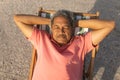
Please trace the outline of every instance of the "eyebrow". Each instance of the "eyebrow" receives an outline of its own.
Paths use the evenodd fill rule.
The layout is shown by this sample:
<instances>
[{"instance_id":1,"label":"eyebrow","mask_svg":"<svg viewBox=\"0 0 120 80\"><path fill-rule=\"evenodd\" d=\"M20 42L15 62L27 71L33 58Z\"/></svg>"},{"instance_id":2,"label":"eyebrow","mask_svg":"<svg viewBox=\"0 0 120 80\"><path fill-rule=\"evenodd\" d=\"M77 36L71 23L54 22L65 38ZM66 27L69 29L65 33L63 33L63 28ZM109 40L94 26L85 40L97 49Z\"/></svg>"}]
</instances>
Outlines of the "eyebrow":
<instances>
[{"instance_id":1,"label":"eyebrow","mask_svg":"<svg viewBox=\"0 0 120 80\"><path fill-rule=\"evenodd\" d=\"M71 25L68 23L64 23L66 24L61 23L64 25ZM52 23L55 24L61 24L59 23Z\"/></svg>"}]
</instances>

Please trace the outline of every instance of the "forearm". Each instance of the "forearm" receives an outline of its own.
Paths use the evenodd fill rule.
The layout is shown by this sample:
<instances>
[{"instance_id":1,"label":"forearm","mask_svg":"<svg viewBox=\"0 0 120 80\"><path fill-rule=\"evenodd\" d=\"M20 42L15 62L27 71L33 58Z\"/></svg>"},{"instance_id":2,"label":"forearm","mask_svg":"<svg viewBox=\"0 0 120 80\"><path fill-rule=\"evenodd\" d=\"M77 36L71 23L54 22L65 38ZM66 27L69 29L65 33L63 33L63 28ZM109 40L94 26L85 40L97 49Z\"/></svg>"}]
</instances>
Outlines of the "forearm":
<instances>
[{"instance_id":1,"label":"forearm","mask_svg":"<svg viewBox=\"0 0 120 80\"><path fill-rule=\"evenodd\" d=\"M94 20L90 19L92 20L82 20L78 21L78 26L93 29L91 30L92 38L92 43L95 45L99 44L108 34L112 31L115 26L115 22L114 21L106 20L92 19Z\"/></svg>"},{"instance_id":2,"label":"forearm","mask_svg":"<svg viewBox=\"0 0 120 80\"><path fill-rule=\"evenodd\" d=\"M106 20L92 19L90 20L79 20L78 23L79 28L80 27L89 28L95 30L97 30L107 28L114 28L114 21Z\"/></svg>"},{"instance_id":3,"label":"forearm","mask_svg":"<svg viewBox=\"0 0 120 80\"><path fill-rule=\"evenodd\" d=\"M39 24L50 24L50 19L40 17L33 15L26 15L18 14L14 16L14 20L22 23L30 25Z\"/></svg>"}]
</instances>

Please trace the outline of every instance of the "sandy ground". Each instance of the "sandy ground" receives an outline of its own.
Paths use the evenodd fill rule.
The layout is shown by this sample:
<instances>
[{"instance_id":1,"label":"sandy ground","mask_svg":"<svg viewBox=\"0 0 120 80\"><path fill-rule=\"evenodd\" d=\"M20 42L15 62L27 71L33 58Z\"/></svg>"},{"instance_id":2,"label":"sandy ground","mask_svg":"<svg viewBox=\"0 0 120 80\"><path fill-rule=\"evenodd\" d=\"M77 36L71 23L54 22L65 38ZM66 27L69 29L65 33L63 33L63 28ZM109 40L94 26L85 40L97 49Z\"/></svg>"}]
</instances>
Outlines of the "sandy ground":
<instances>
[{"instance_id":1,"label":"sandy ground","mask_svg":"<svg viewBox=\"0 0 120 80\"><path fill-rule=\"evenodd\" d=\"M46 9L52 9L56 10L61 9L66 9L74 11L87 12L94 12L99 11L100 13L100 18L105 19L111 19L116 21L116 27L112 33L100 44L100 48L98 53L96 57L94 69L94 76L93 80L120 80L120 41L120 15L120 0L0 0L0 80L27 80L28 76L29 66L31 58L31 45L25 38L18 28L16 26L13 20L13 15L16 14L20 13L25 14L36 14L38 10L41 6L45 8Z\"/></svg>"}]
</instances>

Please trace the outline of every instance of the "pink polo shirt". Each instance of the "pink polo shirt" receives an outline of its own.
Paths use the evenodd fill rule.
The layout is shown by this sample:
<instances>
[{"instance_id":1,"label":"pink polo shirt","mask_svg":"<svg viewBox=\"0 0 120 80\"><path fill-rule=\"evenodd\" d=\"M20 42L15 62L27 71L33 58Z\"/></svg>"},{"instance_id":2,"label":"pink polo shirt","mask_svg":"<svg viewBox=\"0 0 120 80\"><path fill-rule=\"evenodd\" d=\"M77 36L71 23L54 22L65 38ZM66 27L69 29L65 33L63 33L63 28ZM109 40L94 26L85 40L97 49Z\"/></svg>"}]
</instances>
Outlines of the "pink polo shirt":
<instances>
[{"instance_id":1,"label":"pink polo shirt","mask_svg":"<svg viewBox=\"0 0 120 80\"><path fill-rule=\"evenodd\" d=\"M35 27L34 30L30 38L28 39L30 40L37 50L37 61L35 67L33 76L32 80L81 80L82 78L83 66L84 62L84 58L86 54L87 53L93 48L91 38L91 32L88 33L84 36L75 36L71 41L71 42L66 45L61 47L54 42L51 37L47 32L38 30Z\"/></svg>"}]
</instances>

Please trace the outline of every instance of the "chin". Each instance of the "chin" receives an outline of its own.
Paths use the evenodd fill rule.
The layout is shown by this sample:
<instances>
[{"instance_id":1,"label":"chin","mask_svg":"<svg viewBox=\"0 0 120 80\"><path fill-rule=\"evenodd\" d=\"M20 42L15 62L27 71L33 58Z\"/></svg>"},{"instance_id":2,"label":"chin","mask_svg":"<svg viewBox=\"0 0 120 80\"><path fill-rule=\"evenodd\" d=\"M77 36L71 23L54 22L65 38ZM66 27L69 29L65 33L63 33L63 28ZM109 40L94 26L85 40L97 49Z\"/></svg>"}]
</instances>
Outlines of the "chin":
<instances>
[{"instance_id":1,"label":"chin","mask_svg":"<svg viewBox=\"0 0 120 80\"><path fill-rule=\"evenodd\" d=\"M58 41L58 43L64 45L68 43L65 41Z\"/></svg>"},{"instance_id":2,"label":"chin","mask_svg":"<svg viewBox=\"0 0 120 80\"><path fill-rule=\"evenodd\" d=\"M68 43L68 40L66 39L61 38L57 38L56 41L58 44L63 44L63 45Z\"/></svg>"}]
</instances>

